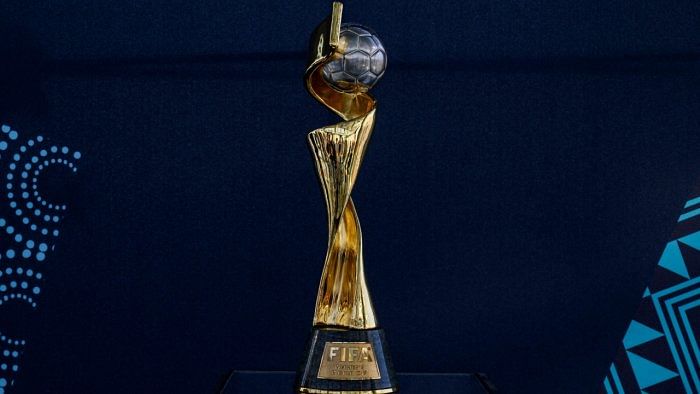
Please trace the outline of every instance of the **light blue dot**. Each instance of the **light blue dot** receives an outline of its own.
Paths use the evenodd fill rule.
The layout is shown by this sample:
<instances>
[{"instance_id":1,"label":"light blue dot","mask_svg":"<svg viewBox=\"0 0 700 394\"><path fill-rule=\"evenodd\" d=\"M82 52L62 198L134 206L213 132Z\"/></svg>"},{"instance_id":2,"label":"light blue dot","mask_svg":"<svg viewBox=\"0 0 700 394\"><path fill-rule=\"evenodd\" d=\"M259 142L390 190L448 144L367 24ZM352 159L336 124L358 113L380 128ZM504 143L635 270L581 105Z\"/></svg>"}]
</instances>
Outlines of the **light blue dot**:
<instances>
[{"instance_id":1,"label":"light blue dot","mask_svg":"<svg viewBox=\"0 0 700 394\"><path fill-rule=\"evenodd\" d=\"M20 160L20 156L19 154L15 154L14 153L13 158L15 161L19 161Z\"/></svg>"},{"instance_id":2,"label":"light blue dot","mask_svg":"<svg viewBox=\"0 0 700 394\"><path fill-rule=\"evenodd\" d=\"M20 234L16 234L15 237L15 241L17 242L21 242L22 240L22 235Z\"/></svg>"},{"instance_id":3,"label":"light blue dot","mask_svg":"<svg viewBox=\"0 0 700 394\"><path fill-rule=\"evenodd\" d=\"M36 273L36 278L39 279L43 278L42 277L42 274L39 272Z\"/></svg>"},{"instance_id":4,"label":"light blue dot","mask_svg":"<svg viewBox=\"0 0 700 394\"><path fill-rule=\"evenodd\" d=\"M26 275L31 277L32 275L33 277L33 270L29 269L29 271L28 269Z\"/></svg>"},{"instance_id":5,"label":"light blue dot","mask_svg":"<svg viewBox=\"0 0 700 394\"><path fill-rule=\"evenodd\" d=\"M14 228L13 226L9 226L6 228L6 232L9 234L15 233L14 232Z\"/></svg>"},{"instance_id":6,"label":"light blue dot","mask_svg":"<svg viewBox=\"0 0 700 394\"><path fill-rule=\"evenodd\" d=\"M28 287L28 283L26 282L22 282L20 286L21 286L22 289L27 289Z\"/></svg>"},{"instance_id":7,"label":"light blue dot","mask_svg":"<svg viewBox=\"0 0 700 394\"><path fill-rule=\"evenodd\" d=\"M64 146L63 148L62 146L62 152L63 154L67 154L69 152L69 148Z\"/></svg>"},{"instance_id":8,"label":"light blue dot","mask_svg":"<svg viewBox=\"0 0 700 394\"><path fill-rule=\"evenodd\" d=\"M79 151L75 151L77 152L74 152L73 157L76 159L80 159L81 157L81 153Z\"/></svg>"},{"instance_id":9,"label":"light blue dot","mask_svg":"<svg viewBox=\"0 0 700 394\"><path fill-rule=\"evenodd\" d=\"M59 230L54 230L53 233L53 235L57 237L59 234Z\"/></svg>"},{"instance_id":10,"label":"light blue dot","mask_svg":"<svg viewBox=\"0 0 700 394\"><path fill-rule=\"evenodd\" d=\"M22 253L23 258L30 258L31 256L31 251L27 249L25 249Z\"/></svg>"},{"instance_id":11,"label":"light blue dot","mask_svg":"<svg viewBox=\"0 0 700 394\"><path fill-rule=\"evenodd\" d=\"M26 246L31 249L32 248L36 245L35 244L33 240L29 240L26 242Z\"/></svg>"},{"instance_id":12,"label":"light blue dot","mask_svg":"<svg viewBox=\"0 0 700 394\"><path fill-rule=\"evenodd\" d=\"M8 133L11 129L9 125L7 125L3 124L1 127L2 132L4 133Z\"/></svg>"},{"instance_id":13,"label":"light blue dot","mask_svg":"<svg viewBox=\"0 0 700 394\"><path fill-rule=\"evenodd\" d=\"M9 268L6 268L5 272L7 273L5 274L12 274L13 271L11 267L7 267Z\"/></svg>"},{"instance_id":14,"label":"light blue dot","mask_svg":"<svg viewBox=\"0 0 700 394\"><path fill-rule=\"evenodd\" d=\"M59 149L55 146L52 146L50 149L52 153L56 153L58 150Z\"/></svg>"},{"instance_id":15,"label":"light blue dot","mask_svg":"<svg viewBox=\"0 0 700 394\"><path fill-rule=\"evenodd\" d=\"M39 142L42 142L43 140L43 136L39 135L41 136L37 136L36 140Z\"/></svg>"},{"instance_id":16,"label":"light blue dot","mask_svg":"<svg viewBox=\"0 0 700 394\"><path fill-rule=\"evenodd\" d=\"M0 141L0 150L6 150L8 146L7 142L3 141Z\"/></svg>"},{"instance_id":17,"label":"light blue dot","mask_svg":"<svg viewBox=\"0 0 700 394\"><path fill-rule=\"evenodd\" d=\"M0 369L5 370L7 369L7 364L4 364L4 363L0 365Z\"/></svg>"},{"instance_id":18,"label":"light blue dot","mask_svg":"<svg viewBox=\"0 0 700 394\"><path fill-rule=\"evenodd\" d=\"M0 378L0 387L5 387L7 384L7 382L5 378Z\"/></svg>"},{"instance_id":19,"label":"light blue dot","mask_svg":"<svg viewBox=\"0 0 700 394\"><path fill-rule=\"evenodd\" d=\"M36 254L36 259L39 261L43 261L45 258L45 254L40 252ZM37 277L39 277L38 274Z\"/></svg>"},{"instance_id":20,"label":"light blue dot","mask_svg":"<svg viewBox=\"0 0 700 394\"><path fill-rule=\"evenodd\" d=\"M13 365L12 368L13 371L16 372L18 371L18 365ZM1 392L0 394L2 394Z\"/></svg>"},{"instance_id":21,"label":"light blue dot","mask_svg":"<svg viewBox=\"0 0 700 394\"><path fill-rule=\"evenodd\" d=\"M41 230L41 232L43 235L47 235L48 234L48 230L45 228Z\"/></svg>"},{"instance_id":22,"label":"light blue dot","mask_svg":"<svg viewBox=\"0 0 700 394\"><path fill-rule=\"evenodd\" d=\"M16 281L11 281L10 283L10 287L12 288L16 288L17 286L17 285Z\"/></svg>"},{"instance_id":23,"label":"light blue dot","mask_svg":"<svg viewBox=\"0 0 700 394\"><path fill-rule=\"evenodd\" d=\"M18 136L18 133L16 131L12 130L9 134L9 138L12 140L16 140Z\"/></svg>"},{"instance_id":24,"label":"light blue dot","mask_svg":"<svg viewBox=\"0 0 700 394\"><path fill-rule=\"evenodd\" d=\"M40 243L39 245L39 249L42 253L43 252L47 251L48 247L46 243Z\"/></svg>"},{"instance_id":25,"label":"light blue dot","mask_svg":"<svg viewBox=\"0 0 700 394\"><path fill-rule=\"evenodd\" d=\"M38 286L36 288L35 286L32 290L33 293L35 294L39 294L41 290L40 289Z\"/></svg>"},{"instance_id":26,"label":"light blue dot","mask_svg":"<svg viewBox=\"0 0 700 394\"><path fill-rule=\"evenodd\" d=\"M48 152L47 151L42 149L39 153L42 157L46 156Z\"/></svg>"},{"instance_id":27,"label":"light blue dot","mask_svg":"<svg viewBox=\"0 0 700 394\"><path fill-rule=\"evenodd\" d=\"M33 146L34 145L34 141L32 140L30 140L26 143L30 146Z\"/></svg>"},{"instance_id":28,"label":"light blue dot","mask_svg":"<svg viewBox=\"0 0 700 394\"><path fill-rule=\"evenodd\" d=\"M18 267L17 269L17 273L20 274L22 274L24 271L22 267Z\"/></svg>"},{"instance_id":29,"label":"light blue dot","mask_svg":"<svg viewBox=\"0 0 700 394\"><path fill-rule=\"evenodd\" d=\"M5 350L4 349L3 354L5 357L9 357L10 356L10 352L9 350Z\"/></svg>"},{"instance_id":30,"label":"light blue dot","mask_svg":"<svg viewBox=\"0 0 700 394\"><path fill-rule=\"evenodd\" d=\"M5 292L7 290L7 286L3 284L4 285L0 285L0 291Z\"/></svg>"},{"instance_id":31,"label":"light blue dot","mask_svg":"<svg viewBox=\"0 0 700 394\"><path fill-rule=\"evenodd\" d=\"M15 257L15 251L12 249L8 249L6 252L6 256L11 259Z\"/></svg>"},{"instance_id":32,"label":"light blue dot","mask_svg":"<svg viewBox=\"0 0 700 394\"><path fill-rule=\"evenodd\" d=\"M34 156L31 158L31 162L33 163L37 163L39 159L37 158L39 157Z\"/></svg>"}]
</instances>

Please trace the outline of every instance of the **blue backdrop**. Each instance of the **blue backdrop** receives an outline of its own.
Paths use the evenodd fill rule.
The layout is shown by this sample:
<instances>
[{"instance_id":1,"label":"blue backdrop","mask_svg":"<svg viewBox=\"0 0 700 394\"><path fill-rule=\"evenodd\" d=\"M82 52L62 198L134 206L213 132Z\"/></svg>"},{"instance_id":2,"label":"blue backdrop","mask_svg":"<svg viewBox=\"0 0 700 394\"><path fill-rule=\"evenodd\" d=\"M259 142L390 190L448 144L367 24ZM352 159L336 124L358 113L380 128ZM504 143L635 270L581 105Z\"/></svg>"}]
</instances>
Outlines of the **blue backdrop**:
<instances>
[{"instance_id":1,"label":"blue backdrop","mask_svg":"<svg viewBox=\"0 0 700 394\"><path fill-rule=\"evenodd\" d=\"M366 272L381 325L386 329L398 371L484 371L507 393L592 393L599 387L680 212L700 172L700 24L700 3L695 1L521 2L471 1L345 2L344 20L371 25L384 41L389 57L387 73L374 92L379 102L376 128L353 194L364 231ZM331 11L328 1L178 1L124 2L3 0L0 4L0 122L21 132L23 141L41 135L83 153L76 175L58 172L41 182L46 194L68 206L56 247L46 261L36 262L44 274L36 309L13 303L0 306L0 332L26 339L10 393L209 392L228 368L289 370L296 368L308 333L326 245L325 209L305 140L306 132L337 120L303 90L302 77L309 33ZM0 205L12 214L7 197L0 194ZM3 248L14 240L2 233Z\"/></svg>"}]
</instances>

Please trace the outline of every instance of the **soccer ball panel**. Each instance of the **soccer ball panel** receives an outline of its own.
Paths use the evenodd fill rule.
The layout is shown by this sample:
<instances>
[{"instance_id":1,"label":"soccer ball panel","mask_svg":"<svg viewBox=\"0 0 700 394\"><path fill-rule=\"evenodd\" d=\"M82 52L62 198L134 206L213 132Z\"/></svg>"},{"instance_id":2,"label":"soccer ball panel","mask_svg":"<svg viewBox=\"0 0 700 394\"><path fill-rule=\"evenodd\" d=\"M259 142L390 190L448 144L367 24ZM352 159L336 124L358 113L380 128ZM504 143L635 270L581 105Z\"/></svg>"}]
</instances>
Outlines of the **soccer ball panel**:
<instances>
[{"instance_id":1,"label":"soccer ball panel","mask_svg":"<svg viewBox=\"0 0 700 394\"><path fill-rule=\"evenodd\" d=\"M345 72L356 77L361 75L369 71L370 67L370 55L362 51L354 51L356 52L349 53L344 56L344 61L343 68Z\"/></svg>"},{"instance_id":2,"label":"soccer ball panel","mask_svg":"<svg viewBox=\"0 0 700 394\"><path fill-rule=\"evenodd\" d=\"M381 75L384 71L386 66L386 56L383 51L379 50L371 56L370 63L370 68L373 73L377 75Z\"/></svg>"}]
</instances>

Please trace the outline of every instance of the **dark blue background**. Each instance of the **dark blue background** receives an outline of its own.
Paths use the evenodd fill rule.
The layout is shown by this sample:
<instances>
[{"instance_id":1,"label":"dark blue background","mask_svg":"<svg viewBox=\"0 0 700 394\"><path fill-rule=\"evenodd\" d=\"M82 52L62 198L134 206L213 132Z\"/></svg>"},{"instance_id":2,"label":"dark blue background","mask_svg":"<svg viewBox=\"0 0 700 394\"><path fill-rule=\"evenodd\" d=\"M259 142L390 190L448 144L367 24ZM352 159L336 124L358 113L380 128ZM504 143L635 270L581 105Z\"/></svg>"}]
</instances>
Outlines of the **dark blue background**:
<instances>
[{"instance_id":1,"label":"dark blue background","mask_svg":"<svg viewBox=\"0 0 700 394\"><path fill-rule=\"evenodd\" d=\"M700 3L693 1L477 1L345 2L345 21L359 21L377 30L389 53L388 71L374 92L379 101L377 124L354 195L364 231L366 270L380 320L387 331L398 371L484 371L507 393L591 393L597 389L700 169L700 24ZM337 120L303 91L302 78L308 35L330 11L330 1L269 1L35 2L3 0L0 9L0 120L30 135L39 131L84 153L79 181L64 192L72 207L57 251L46 264L46 282L39 309L30 313L20 331L29 340L16 392L209 392L228 368L288 370L297 366L309 330L326 241L325 209L305 142L306 132Z\"/></svg>"}]
</instances>

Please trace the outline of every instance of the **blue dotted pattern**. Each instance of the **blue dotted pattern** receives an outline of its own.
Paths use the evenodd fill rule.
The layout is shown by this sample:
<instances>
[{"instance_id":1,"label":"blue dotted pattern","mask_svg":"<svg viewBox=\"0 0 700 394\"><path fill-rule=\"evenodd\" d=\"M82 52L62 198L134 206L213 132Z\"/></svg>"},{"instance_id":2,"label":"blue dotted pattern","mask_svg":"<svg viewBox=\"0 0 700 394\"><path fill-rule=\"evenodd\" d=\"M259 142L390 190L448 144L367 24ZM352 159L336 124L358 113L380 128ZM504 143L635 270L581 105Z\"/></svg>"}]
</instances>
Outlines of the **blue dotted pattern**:
<instances>
[{"instance_id":1,"label":"blue dotted pattern","mask_svg":"<svg viewBox=\"0 0 700 394\"><path fill-rule=\"evenodd\" d=\"M0 311L3 304L14 302L23 303L32 308L37 308L37 299L42 291L43 275L41 271L50 252L54 250L55 243L60 234L58 227L67 208L65 204L49 201L41 194L39 180L43 171L53 166L65 166L69 171L77 172L77 164L82 154L65 146L52 145L41 135L21 142L19 133L7 125L0 125L0 188L0 203L9 205L9 214L4 215L0 212ZM11 337L0 331L0 394L4 394L15 382L15 378L20 369L20 361L27 340Z\"/></svg>"}]
</instances>

